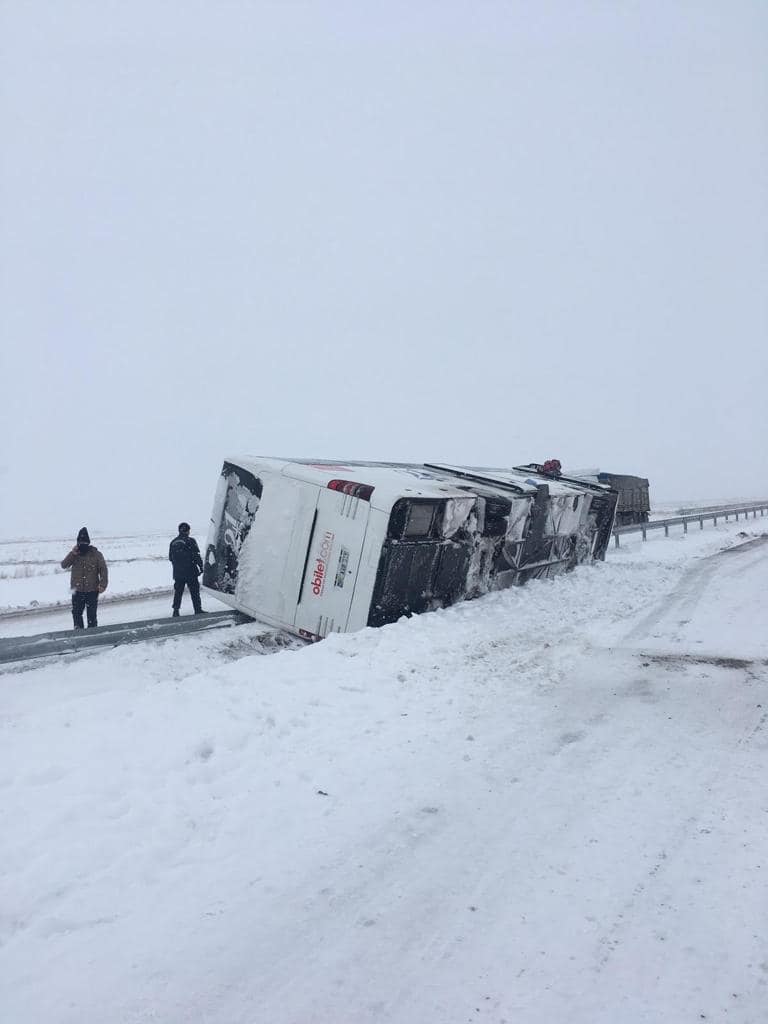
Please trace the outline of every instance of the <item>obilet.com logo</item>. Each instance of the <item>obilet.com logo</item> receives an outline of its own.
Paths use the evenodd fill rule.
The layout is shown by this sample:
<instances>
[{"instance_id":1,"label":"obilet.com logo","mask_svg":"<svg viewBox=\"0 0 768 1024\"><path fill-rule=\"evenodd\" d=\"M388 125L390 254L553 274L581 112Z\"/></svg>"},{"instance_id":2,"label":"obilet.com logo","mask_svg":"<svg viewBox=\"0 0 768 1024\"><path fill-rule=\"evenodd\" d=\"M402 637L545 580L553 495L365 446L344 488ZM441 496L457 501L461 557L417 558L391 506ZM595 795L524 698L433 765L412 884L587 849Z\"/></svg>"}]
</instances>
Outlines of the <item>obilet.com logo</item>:
<instances>
[{"instance_id":1,"label":"obilet.com logo","mask_svg":"<svg viewBox=\"0 0 768 1024\"><path fill-rule=\"evenodd\" d=\"M327 573L327 567L331 552L335 535L332 531L326 531L322 538L318 553L315 557L315 562L311 579L311 585L312 593L316 596L321 596L324 590Z\"/></svg>"}]
</instances>

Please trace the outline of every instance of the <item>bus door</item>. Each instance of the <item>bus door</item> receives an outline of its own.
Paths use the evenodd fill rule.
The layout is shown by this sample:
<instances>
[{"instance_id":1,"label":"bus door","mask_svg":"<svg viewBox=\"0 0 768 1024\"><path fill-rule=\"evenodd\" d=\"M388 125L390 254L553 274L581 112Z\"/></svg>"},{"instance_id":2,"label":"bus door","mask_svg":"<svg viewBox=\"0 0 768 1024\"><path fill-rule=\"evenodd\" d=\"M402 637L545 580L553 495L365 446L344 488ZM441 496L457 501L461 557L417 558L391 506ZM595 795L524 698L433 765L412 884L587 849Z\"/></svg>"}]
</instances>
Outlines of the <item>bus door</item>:
<instances>
[{"instance_id":1,"label":"bus door","mask_svg":"<svg viewBox=\"0 0 768 1024\"><path fill-rule=\"evenodd\" d=\"M323 637L332 632L345 632L358 572L370 509L369 502L351 494L329 489L320 489L308 546L294 625L304 635Z\"/></svg>"}]
</instances>

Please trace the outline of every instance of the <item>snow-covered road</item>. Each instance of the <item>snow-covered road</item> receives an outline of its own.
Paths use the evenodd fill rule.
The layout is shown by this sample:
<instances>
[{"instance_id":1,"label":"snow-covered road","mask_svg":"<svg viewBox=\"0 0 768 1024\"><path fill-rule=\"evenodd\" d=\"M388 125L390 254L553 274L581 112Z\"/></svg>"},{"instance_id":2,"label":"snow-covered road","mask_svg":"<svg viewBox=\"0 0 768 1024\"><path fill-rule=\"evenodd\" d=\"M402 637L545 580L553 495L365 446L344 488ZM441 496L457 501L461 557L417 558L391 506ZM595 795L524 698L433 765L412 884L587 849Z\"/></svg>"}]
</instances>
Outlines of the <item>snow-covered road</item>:
<instances>
[{"instance_id":1,"label":"snow-covered road","mask_svg":"<svg viewBox=\"0 0 768 1024\"><path fill-rule=\"evenodd\" d=\"M727 550L717 557L694 562L681 579L667 601L659 603L631 632L629 639L635 640L647 650L675 653L681 651L700 658L710 655L740 659L765 656L768 627L765 601L760 595L765 592L766 545L768 538L766 534Z\"/></svg>"},{"instance_id":2,"label":"snow-covered road","mask_svg":"<svg viewBox=\"0 0 768 1024\"><path fill-rule=\"evenodd\" d=\"M0 637L29 636L47 632L72 630L72 613L67 607L56 610L17 612L5 615L0 614ZM169 615L173 594L165 594L161 596L109 601L100 600L98 607L98 620L100 625L109 625L125 622L131 622ZM219 610L222 606L217 602L214 610ZM185 612L190 612L192 608L185 608ZM213 603L209 602L206 606L210 608ZM185 594L188 603L190 598Z\"/></svg>"},{"instance_id":3,"label":"snow-covered road","mask_svg":"<svg viewBox=\"0 0 768 1024\"><path fill-rule=\"evenodd\" d=\"M696 535L627 546L602 565L389 626L262 659L255 626L114 651L0 677L3 693L0 769L0 1018L19 1024L262 1024L355 1024L359 1022L557 1024L727 1021L752 1024L768 1020L767 835L768 703L768 543L734 525ZM715 552L748 540L742 551Z\"/></svg>"}]
</instances>

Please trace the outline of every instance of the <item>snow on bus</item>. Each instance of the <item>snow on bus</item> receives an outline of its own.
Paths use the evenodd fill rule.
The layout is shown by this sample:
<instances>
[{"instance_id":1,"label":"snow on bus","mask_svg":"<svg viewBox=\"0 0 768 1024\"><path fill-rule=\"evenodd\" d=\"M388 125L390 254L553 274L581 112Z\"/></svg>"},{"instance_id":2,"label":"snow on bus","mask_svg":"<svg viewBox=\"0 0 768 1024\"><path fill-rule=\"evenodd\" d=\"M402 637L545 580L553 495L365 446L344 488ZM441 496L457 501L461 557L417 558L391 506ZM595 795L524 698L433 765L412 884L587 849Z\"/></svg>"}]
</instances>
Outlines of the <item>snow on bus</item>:
<instances>
[{"instance_id":1,"label":"snow on bus","mask_svg":"<svg viewBox=\"0 0 768 1024\"><path fill-rule=\"evenodd\" d=\"M240 611L308 639L390 623L405 615L433 610L537 577L551 576L605 555L615 513L617 493L599 484L548 476L531 467L488 469L445 465L316 461L245 457L225 460L218 483L204 561L203 585L209 593Z\"/></svg>"}]
</instances>

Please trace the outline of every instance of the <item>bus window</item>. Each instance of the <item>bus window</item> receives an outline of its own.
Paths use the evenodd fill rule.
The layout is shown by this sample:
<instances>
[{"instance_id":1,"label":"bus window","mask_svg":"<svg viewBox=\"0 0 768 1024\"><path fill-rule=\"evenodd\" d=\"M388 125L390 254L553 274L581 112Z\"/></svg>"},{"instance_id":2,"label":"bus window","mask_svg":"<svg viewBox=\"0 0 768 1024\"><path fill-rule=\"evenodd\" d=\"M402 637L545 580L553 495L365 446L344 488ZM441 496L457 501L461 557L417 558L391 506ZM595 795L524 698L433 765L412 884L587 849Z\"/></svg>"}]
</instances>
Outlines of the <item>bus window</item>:
<instances>
[{"instance_id":1,"label":"bus window","mask_svg":"<svg viewBox=\"0 0 768 1024\"><path fill-rule=\"evenodd\" d=\"M409 539L426 538L435 536L438 523L438 510L444 507L445 502L424 500L415 500L401 499L394 505L390 518L388 536L393 539Z\"/></svg>"}]
</instances>

